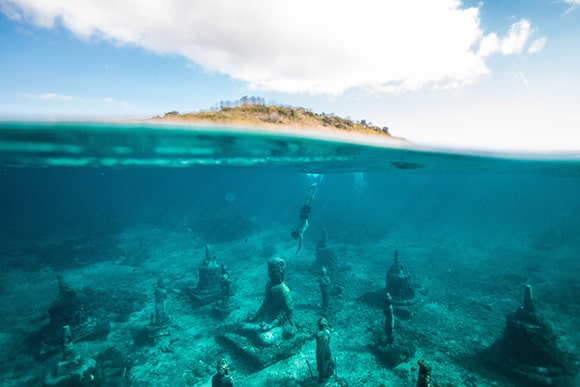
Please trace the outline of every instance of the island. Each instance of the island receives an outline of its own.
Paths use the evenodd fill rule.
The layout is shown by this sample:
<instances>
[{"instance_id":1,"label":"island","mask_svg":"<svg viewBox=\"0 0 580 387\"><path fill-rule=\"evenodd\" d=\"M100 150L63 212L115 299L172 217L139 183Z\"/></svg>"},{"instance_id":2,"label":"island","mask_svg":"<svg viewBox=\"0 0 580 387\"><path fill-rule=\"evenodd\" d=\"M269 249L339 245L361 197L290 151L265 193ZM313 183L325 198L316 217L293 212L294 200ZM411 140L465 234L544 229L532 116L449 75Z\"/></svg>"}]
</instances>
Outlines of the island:
<instances>
[{"instance_id":1,"label":"island","mask_svg":"<svg viewBox=\"0 0 580 387\"><path fill-rule=\"evenodd\" d=\"M259 128L283 128L293 130L300 129L348 132L359 134L365 134L392 137L387 127L380 127L364 120L353 121L349 118L343 118L331 113L316 113L307 108L270 104L266 104L262 97L242 97L239 101L222 101L218 107L205 111L190 113L180 113L176 111L170 111L161 116L152 117L150 121L156 121L205 125L217 125Z\"/></svg>"}]
</instances>

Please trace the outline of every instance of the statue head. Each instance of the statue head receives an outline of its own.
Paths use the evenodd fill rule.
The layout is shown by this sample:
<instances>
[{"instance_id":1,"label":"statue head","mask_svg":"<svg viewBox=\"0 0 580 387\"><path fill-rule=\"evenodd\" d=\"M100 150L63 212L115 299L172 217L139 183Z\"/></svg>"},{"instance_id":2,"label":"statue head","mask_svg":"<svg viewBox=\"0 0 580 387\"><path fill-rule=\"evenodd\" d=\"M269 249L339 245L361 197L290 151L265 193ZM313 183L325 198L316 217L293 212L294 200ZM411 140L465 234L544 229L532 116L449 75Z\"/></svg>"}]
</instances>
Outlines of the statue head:
<instances>
[{"instance_id":1,"label":"statue head","mask_svg":"<svg viewBox=\"0 0 580 387\"><path fill-rule=\"evenodd\" d=\"M328 327L328 323L325 317L320 317L318 321L318 326L319 330L322 330L327 328Z\"/></svg>"},{"instance_id":2,"label":"statue head","mask_svg":"<svg viewBox=\"0 0 580 387\"><path fill-rule=\"evenodd\" d=\"M327 276L328 273L326 267L323 266L321 269L321 275L323 276Z\"/></svg>"},{"instance_id":3,"label":"statue head","mask_svg":"<svg viewBox=\"0 0 580 387\"><path fill-rule=\"evenodd\" d=\"M224 376L228 374L229 366L227 360L222 358L223 359L219 359L217 363L216 370L218 374Z\"/></svg>"},{"instance_id":4,"label":"statue head","mask_svg":"<svg viewBox=\"0 0 580 387\"><path fill-rule=\"evenodd\" d=\"M286 269L286 263L281 257L276 257L271 259L268 263L268 274L271 281L276 283L280 283L284 282L284 278Z\"/></svg>"}]
</instances>

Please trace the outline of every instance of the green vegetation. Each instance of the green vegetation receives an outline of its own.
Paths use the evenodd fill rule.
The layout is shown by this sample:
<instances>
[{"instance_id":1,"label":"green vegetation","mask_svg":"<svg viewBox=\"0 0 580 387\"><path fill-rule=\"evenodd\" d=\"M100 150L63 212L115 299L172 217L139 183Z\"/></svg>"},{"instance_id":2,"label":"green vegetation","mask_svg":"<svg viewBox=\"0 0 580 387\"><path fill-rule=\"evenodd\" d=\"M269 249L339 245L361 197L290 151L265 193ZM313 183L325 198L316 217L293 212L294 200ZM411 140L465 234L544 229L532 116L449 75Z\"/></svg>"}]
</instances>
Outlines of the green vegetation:
<instances>
[{"instance_id":1,"label":"green vegetation","mask_svg":"<svg viewBox=\"0 0 580 387\"><path fill-rule=\"evenodd\" d=\"M232 107L224 106L218 109L202 112L181 114L175 111L169 112L162 117L158 116L152 119L159 120L168 120L190 122L204 122L234 124L251 125L282 126L306 128L325 128L390 136L387 127L381 128L365 121L367 120L354 121L348 118L339 117L334 114L316 113L302 107L293 107L274 105L241 103L241 105Z\"/></svg>"}]
</instances>

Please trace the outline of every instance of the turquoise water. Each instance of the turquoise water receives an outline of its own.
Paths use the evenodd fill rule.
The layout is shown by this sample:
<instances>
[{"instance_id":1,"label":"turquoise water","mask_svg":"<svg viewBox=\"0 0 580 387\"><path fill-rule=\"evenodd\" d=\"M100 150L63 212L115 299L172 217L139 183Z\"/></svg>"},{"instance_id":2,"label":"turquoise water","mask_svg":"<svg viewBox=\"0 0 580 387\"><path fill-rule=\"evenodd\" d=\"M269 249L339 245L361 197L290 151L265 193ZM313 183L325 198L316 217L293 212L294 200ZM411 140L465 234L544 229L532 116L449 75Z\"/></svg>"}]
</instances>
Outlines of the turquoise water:
<instances>
[{"instance_id":1,"label":"turquoise water","mask_svg":"<svg viewBox=\"0 0 580 387\"><path fill-rule=\"evenodd\" d=\"M89 287L105 294L121 294L132 303L102 306L110 315L112 325L108 335L78 344L85 357L101 357L108 379L135 385L202 385L211 377L216 357L229 356L239 385L284 385L290 377L305 381L309 374L303 359L310 355L306 346L298 359L258 371L244 366L244 360L210 338L259 305L266 272L267 250L286 258L289 268L287 281L295 295L297 315L308 326L317 315L313 306L318 302L317 277L308 270L314 259L316 243L324 227L344 267L340 280L346 288L337 313L332 317L334 353L342 364L339 372L355 386L363 374L369 385L413 385L417 357L428 358L434 365L434 377L451 385L521 385L519 381L478 363L476 356L502 334L506 314L521 305L524 284L532 283L538 301L568 352L578 354L580 317L580 160L577 155L512 156L440 152L416 148L397 142L391 147L255 132L243 133L230 128L189 128L143 124L71 123L0 123L0 206L1 306L2 348L15 348L3 355L0 385L37 385L58 361L58 354L38 358L34 334L47 324L47 311L59 292L54 277L61 273L73 288ZM415 356L390 369L367 348L375 330L383 329L381 306L361 302L363 294L382 287L396 248L425 299L412 318L398 321L407 338L416 344ZM211 320L204 308L192 310L179 294L184 283L195 282L205 243L212 246L235 278L240 309L224 322ZM171 353L158 350L166 344L157 342L140 347L122 334L147 324L153 280L159 276L167 278L176 341ZM314 201L302 251L297 256L290 233L315 174L324 174ZM118 360L107 359L112 347L120 354ZM347 337L359 344L347 346ZM199 350L196 340L206 346Z\"/></svg>"}]
</instances>

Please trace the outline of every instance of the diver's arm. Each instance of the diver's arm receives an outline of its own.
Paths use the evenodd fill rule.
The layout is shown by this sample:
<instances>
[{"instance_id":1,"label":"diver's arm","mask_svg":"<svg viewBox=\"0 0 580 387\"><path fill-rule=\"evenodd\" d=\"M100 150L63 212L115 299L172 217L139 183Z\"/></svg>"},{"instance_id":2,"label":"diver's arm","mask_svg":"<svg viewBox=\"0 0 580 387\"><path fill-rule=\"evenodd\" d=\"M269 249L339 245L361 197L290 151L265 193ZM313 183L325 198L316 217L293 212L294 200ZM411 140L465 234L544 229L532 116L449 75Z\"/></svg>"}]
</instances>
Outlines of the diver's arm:
<instances>
[{"instance_id":1,"label":"diver's arm","mask_svg":"<svg viewBox=\"0 0 580 387\"><path fill-rule=\"evenodd\" d=\"M318 175L315 180L310 187L310 189L306 199L305 204L306 205L310 206L316 195L320 182L322 181L323 175Z\"/></svg>"},{"instance_id":2,"label":"diver's arm","mask_svg":"<svg viewBox=\"0 0 580 387\"><path fill-rule=\"evenodd\" d=\"M308 206L311 206L312 202L314 199L316 195L318 189L318 185L312 185L310 188L310 189L304 204Z\"/></svg>"}]
</instances>

